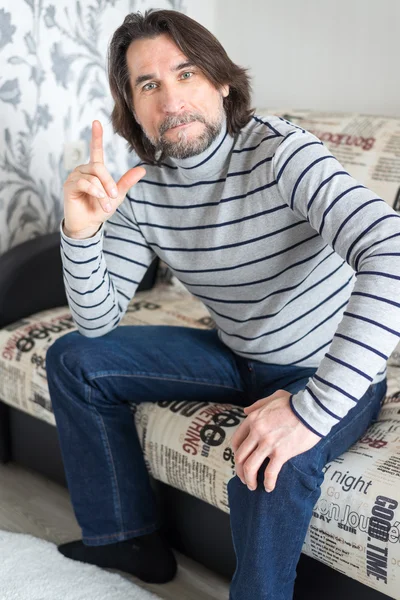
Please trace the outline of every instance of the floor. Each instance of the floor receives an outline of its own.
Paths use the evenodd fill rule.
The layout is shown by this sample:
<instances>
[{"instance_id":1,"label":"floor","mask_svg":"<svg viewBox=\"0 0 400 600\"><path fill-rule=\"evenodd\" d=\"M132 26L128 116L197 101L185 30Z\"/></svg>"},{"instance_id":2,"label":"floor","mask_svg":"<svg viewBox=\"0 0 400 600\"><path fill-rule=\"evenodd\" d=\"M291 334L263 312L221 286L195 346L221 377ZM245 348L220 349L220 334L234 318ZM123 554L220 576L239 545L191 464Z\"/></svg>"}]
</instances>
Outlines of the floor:
<instances>
[{"instance_id":1,"label":"floor","mask_svg":"<svg viewBox=\"0 0 400 600\"><path fill-rule=\"evenodd\" d=\"M11 462L6 464L0 464L0 529L29 534L58 544L80 538L81 532L75 518L67 489L32 471L26 469L15 463ZM139 585L157 594L165 600L228 600L229 581L213 573L180 553L175 552L179 566L176 578L167 584L146 584L132 576L119 573Z\"/></svg>"}]
</instances>

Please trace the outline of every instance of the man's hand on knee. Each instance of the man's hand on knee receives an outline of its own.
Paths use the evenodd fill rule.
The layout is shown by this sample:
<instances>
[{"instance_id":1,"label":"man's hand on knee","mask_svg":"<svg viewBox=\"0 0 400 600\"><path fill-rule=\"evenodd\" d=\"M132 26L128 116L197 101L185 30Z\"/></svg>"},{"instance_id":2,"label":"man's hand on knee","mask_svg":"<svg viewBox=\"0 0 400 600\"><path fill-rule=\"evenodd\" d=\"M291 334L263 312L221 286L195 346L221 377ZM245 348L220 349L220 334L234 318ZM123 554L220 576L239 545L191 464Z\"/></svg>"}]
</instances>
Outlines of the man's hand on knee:
<instances>
[{"instance_id":1,"label":"man's hand on knee","mask_svg":"<svg viewBox=\"0 0 400 600\"><path fill-rule=\"evenodd\" d=\"M314 447L322 439L303 424L291 409L289 401L291 394L284 390L277 390L274 394L259 400L252 405L243 409L248 416L237 429L231 440L231 446L235 454L235 460L236 472L241 481L251 490L255 490L257 486L257 474L262 464L268 456L270 460L264 474L264 486L267 491L272 491L275 487L278 475L284 463L290 459Z\"/></svg>"}]
</instances>

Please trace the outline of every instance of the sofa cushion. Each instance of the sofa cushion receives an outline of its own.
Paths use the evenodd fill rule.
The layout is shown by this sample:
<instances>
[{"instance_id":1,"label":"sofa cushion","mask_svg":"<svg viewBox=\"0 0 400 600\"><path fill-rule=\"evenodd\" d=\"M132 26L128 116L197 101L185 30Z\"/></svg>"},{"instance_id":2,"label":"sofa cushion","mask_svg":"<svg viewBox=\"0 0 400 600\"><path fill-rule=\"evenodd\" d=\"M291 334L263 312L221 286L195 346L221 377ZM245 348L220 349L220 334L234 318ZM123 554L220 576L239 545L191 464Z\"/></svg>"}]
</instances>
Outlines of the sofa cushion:
<instances>
[{"instance_id":1,"label":"sofa cushion","mask_svg":"<svg viewBox=\"0 0 400 600\"><path fill-rule=\"evenodd\" d=\"M400 369L392 365L389 369L388 393L377 423L372 424L362 439L339 458L326 465L321 497L316 505L303 548L304 553L319 560L361 582L395 598L400 581L400 511L397 506L400 496ZM131 407L147 466L153 477L199 498L229 513L227 483L235 472L230 441L236 429L245 416L240 406L211 403L205 397L203 402L174 402L144 403ZM39 313L0 330L0 398L7 403L55 426L46 377L45 362L47 348L59 337L76 329L67 306ZM137 293L131 302L120 326L140 324L183 325L202 328L212 328L214 324L203 304L181 287L172 283L165 272L154 289ZM369 542L378 548L374 553L366 546Z\"/></svg>"}]
</instances>

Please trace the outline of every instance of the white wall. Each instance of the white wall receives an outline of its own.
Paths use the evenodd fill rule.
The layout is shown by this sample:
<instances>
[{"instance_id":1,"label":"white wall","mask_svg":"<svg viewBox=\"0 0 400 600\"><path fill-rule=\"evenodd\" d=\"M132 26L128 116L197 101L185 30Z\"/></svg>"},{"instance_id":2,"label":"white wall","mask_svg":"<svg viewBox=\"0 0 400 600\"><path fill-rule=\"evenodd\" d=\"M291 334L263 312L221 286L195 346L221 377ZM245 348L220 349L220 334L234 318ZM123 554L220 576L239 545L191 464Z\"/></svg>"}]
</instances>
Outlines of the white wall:
<instances>
[{"instance_id":1,"label":"white wall","mask_svg":"<svg viewBox=\"0 0 400 600\"><path fill-rule=\"evenodd\" d=\"M323 110L356 111L367 113L400 116L400 0L262 0L215 0L215 23L213 31L234 61L244 66L250 67L253 78L253 104L258 107L275 107L310 108Z\"/></svg>"},{"instance_id":2,"label":"white wall","mask_svg":"<svg viewBox=\"0 0 400 600\"><path fill-rule=\"evenodd\" d=\"M194 19L215 34L217 6L218 0L184 0L183 4L186 9L187 15Z\"/></svg>"}]
</instances>

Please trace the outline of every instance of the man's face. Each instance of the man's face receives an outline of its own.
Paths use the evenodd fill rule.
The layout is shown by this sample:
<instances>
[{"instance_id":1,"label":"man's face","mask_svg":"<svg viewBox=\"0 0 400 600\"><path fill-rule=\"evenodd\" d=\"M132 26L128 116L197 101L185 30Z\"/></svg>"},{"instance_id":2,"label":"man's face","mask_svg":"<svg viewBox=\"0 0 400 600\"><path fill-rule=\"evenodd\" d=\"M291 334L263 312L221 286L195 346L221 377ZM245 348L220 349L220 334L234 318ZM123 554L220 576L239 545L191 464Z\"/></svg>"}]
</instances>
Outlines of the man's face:
<instances>
[{"instance_id":1,"label":"man's face","mask_svg":"<svg viewBox=\"0 0 400 600\"><path fill-rule=\"evenodd\" d=\"M229 94L229 86L223 86L219 91L214 87L199 68L192 64L168 35L162 34L155 38L138 40L131 43L126 54L132 92L134 115L144 133L156 150L161 150L168 156L179 159L197 155L207 149L220 132L224 117L223 98Z\"/></svg>"}]
</instances>

